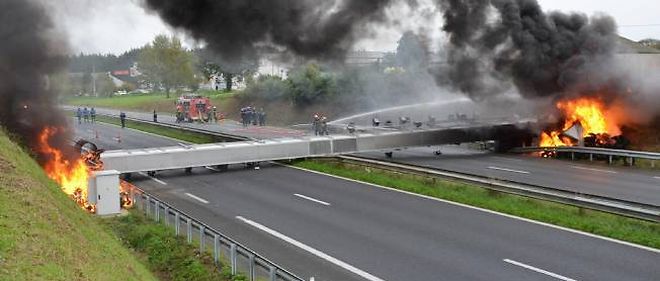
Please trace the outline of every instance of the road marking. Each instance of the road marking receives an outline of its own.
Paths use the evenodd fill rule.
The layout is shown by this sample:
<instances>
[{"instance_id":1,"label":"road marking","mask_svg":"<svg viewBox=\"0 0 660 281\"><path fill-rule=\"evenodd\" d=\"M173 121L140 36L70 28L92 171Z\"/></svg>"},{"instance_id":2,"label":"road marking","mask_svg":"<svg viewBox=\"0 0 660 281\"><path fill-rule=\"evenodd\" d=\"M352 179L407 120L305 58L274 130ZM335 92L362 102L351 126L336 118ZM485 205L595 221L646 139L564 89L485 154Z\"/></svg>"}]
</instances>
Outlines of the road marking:
<instances>
[{"instance_id":1,"label":"road marking","mask_svg":"<svg viewBox=\"0 0 660 281\"><path fill-rule=\"evenodd\" d=\"M331 177L342 180L375 187L395 192L401 193L434 201L462 207L487 213L501 216L516 220L522 221L555 229L585 236L619 244L660 254L660 249L653 248L645 246L594 234L578 230L529 219L508 214L487 209L447 200L425 195L415 193L375 184L356 180L339 176L294 166L276 163L276 164L294 169L325 176Z\"/></svg>"},{"instance_id":2,"label":"road marking","mask_svg":"<svg viewBox=\"0 0 660 281\"><path fill-rule=\"evenodd\" d=\"M301 194L297 194L297 193L293 195L307 200L314 202L327 206L330 206L331 204L327 202L323 201L310 197Z\"/></svg>"},{"instance_id":3,"label":"road marking","mask_svg":"<svg viewBox=\"0 0 660 281\"><path fill-rule=\"evenodd\" d=\"M217 169L209 166L205 166L204 168L205 168L212 171L219 172L221 171Z\"/></svg>"},{"instance_id":4,"label":"road marking","mask_svg":"<svg viewBox=\"0 0 660 281\"><path fill-rule=\"evenodd\" d=\"M530 174L530 172L526 171L516 170L504 168L497 167L493 166L489 166L488 169L503 171L516 173L525 174Z\"/></svg>"},{"instance_id":5,"label":"road marking","mask_svg":"<svg viewBox=\"0 0 660 281\"><path fill-rule=\"evenodd\" d=\"M207 204L210 202L204 199L189 193L185 193L185 195L186 195L205 204Z\"/></svg>"},{"instance_id":6,"label":"road marking","mask_svg":"<svg viewBox=\"0 0 660 281\"><path fill-rule=\"evenodd\" d=\"M660 176L656 176L653 178L658 179L660 180Z\"/></svg>"},{"instance_id":7,"label":"road marking","mask_svg":"<svg viewBox=\"0 0 660 281\"><path fill-rule=\"evenodd\" d=\"M538 268L519 262L513 260L507 259L502 260L507 263L511 264L543 274L553 277L560 280L567 281L576 281L576 280L551 272Z\"/></svg>"},{"instance_id":8,"label":"road marking","mask_svg":"<svg viewBox=\"0 0 660 281\"><path fill-rule=\"evenodd\" d=\"M615 174L619 172L608 170L599 169L593 168L584 167L573 165L569 166L576 169L578 169L592 171L599 172L610 173Z\"/></svg>"},{"instance_id":9,"label":"road marking","mask_svg":"<svg viewBox=\"0 0 660 281\"><path fill-rule=\"evenodd\" d=\"M520 159L516 159L507 157L496 156L492 156L492 158L505 160L517 162L521 162L524 160Z\"/></svg>"},{"instance_id":10,"label":"road marking","mask_svg":"<svg viewBox=\"0 0 660 281\"><path fill-rule=\"evenodd\" d=\"M300 242L281 233L275 230L269 228L263 225L240 216L235 217L247 224L252 226L269 234L284 241L308 252L318 257L336 265L340 267L366 279L372 281L384 281L384 280L373 275L335 258L318 250Z\"/></svg>"},{"instance_id":11,"label":"road marking","mask_svg":"<svg viewBox=\"0 0 660 281\"><path fill-rule=\"evenodd\" d=\"M154 177L152 177L147 174L143 172L139 172L139 174L149 178L163 185L167 185L167 183L161 180Z\"/></svg>"}]
</instances>

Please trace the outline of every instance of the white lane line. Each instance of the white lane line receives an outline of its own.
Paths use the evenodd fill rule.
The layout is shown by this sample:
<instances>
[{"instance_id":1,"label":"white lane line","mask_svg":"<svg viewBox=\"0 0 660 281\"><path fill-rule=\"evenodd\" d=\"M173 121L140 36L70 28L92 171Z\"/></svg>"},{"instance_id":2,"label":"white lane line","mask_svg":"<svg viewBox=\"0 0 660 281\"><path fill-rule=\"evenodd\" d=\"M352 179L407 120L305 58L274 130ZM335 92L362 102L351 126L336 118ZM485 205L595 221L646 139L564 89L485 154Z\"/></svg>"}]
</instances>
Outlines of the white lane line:
<instances>
[{"instance_id":1,"label":"white lane line","mask_svg":"<svg viewBox=\"0 0 660 281\"><path fill-rule=\"evenodd\" d=\"M247 224L252 226L267 233L288 243L293 245L318 257L336 265L340 267L366 279L372 281L384 281L384 280L373 275L335 258L318 250L300 242L281 233L275 230L269 228L263 225L240 216L235 217Z\"/></svg>"},{"instance_id":2,"label":"white lane line","mask_svg":"<svg viewBox=\"0 0 660 281\"><path fill-rule=\"evenodd\" d=\"M221 171L217 169L209 166L205 166L204 168L205 168L212 171L219 172Z\"/></svg>"},{"instance_id":3,"label":"white lane line","mask_svg":"<svg viewBox=\"0 0 660 281\"><path fill-rule=\"evenodd\" d=\"M660 176L656 176L653 178L658 179L660 180Z\"/></svg>"},{"instance_id":4,"label":"white lane line","mask_svg":"<svg viewBox=\"0 0 660 281\"><path fill-rule=\"evenodd\" d=\"M526 171L516 170L504 168L492 166L489 166L488 169L503 171L516 173L525 174L530 174L530 172Z\"/></svg>"},{"instance_id":5,"label":"white lane line","mask_svg":"<svg viewBox=\"0 0 660 281\"><path fill-rule=\"evenodd\" d=\"M560 226L525 218L504 213L452 201L406 191L371 183L365 182L330 174L294 166L281 164L277 164L290 168L316 174L334 178L363 185L368 185L374 187L408 195L434 201L479 211L486 213L500 216L516 220L539 225L550 228L598 239L647 251L660 254L660 249L658 249L608 237Z\"/></svg>"},{"instance_id":6,"label":"white lane line","mask_svg":"<svg viewBox=\"0 0 660 281\"><path fill-rule=\"evenodd\" d=\"M608 170L599 169L593 168L584 167L572 165L570 167L577 169L584 170L599 172L610 173L615 174L619 172Z\"/></svg>"},{"instance_id":7,"label":"white lane line","mask_svg":"<svg viewBox=\"0 0 660 281\"><path fill-rule=\"evenodd\" d=\"M163 185L167 185L167 183L161 180L154 177L152 177L147 174L143 172L139 172L140 175L147 177Z\"/></svg>"},{"instance_id":8,"label":"white lane line","mask_svg":"<svg viewBox=\"0 0 660 281\"><path fill-rule=\"evenodd\" d=\"M536 272L550 276L560 280L569 281L576 281L576 280L551 272L538 268L519 262L513 260L507 259L502 260L507 263L511 264L531 270Z\"/></svg>"},{"instance_id":9,"label":"white lane line","mask_svg":"<svg viewBox=\"0 0 660 281\"><path fill-rule=\"evenodd\" d=\"M205 204L207 204L210 202L204 199L189 193L186 193L184 194L192 198Z\"/></svg>"},{"instance_id":10,"label":"white lane line","mask_svg":"<svg viewBox=\"0 0 660 281\"><path fill-rule=\"evenodd\" d=\"M321 204L326 206L330 206L331 204L327 202L323 201L310 197L300 194L296 194L298 193L294 194L293 195L298 197L304 199Z\"/></svg>"},{"instance_id":11,"label":"white lane line","mask_svg":"<svg viewBox=\"0 0 660 281\"><path fill-rule=\"evenodd\" d=\"M521 162L524 160L520 159L516 159L507 157L497 156L492 156L492 158L505 160L517 162Z\"/></svg>"}]
</instances>

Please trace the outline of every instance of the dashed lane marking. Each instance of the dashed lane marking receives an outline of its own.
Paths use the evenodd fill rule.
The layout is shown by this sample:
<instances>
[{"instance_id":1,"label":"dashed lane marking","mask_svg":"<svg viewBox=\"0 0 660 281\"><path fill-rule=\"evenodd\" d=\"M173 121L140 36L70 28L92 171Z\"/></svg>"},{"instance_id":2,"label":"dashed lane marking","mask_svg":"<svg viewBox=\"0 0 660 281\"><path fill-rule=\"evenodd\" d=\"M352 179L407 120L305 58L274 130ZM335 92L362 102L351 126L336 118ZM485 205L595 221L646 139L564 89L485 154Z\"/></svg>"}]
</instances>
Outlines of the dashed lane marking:
<instances>
[{"instance_id":1,"label":"dashed lane marking","mask_svg":"<svg viewBox=\"0 0 660 281\"><path fill-rule=\"evenodd\" d=\"M326 206L330 206L331 204L327 202L310 197L301 194L297 194L297 193L293 195L295 196L304 199L321 204Z\"/></svg>"},{"instance_id":2,"label":"dashed lane marking","mask_svg":"<svg viewBox=\"0 0 660 281\"><path fill-rule=\"evenodd\" d=\"M242 221L247 224L267 233L288 243L293 245L318 257L353 273L366 279L370 281L384 281L384 280L369 273L355 267L320 251L294 239L287 236L277 231L258 223L240 216L236 216L237 219Z\"/></svg>"},{"instance_id":3,"label":"dashed lane marking","mask_svg":"<svg viewBox=\"0 0 660 281\"><path fill-rule=\"evenodd\" d=\"M567 281L577 281L577 280L560 275L552 272L548 271L519 262L512 260L508 259L504 259L503 261L508 263L514 265L543 274L560 280Z\"/></svg>"},{"instance_id":4,"label":"dashed lane marking","mask_svg":"<svg viewBox=\"0 0 660 281\"><path fill-rule=\"evenodd\" d=\"M503 171L508 172L524 174L530 174L530 172L526 171L510 169L506 168L497 167L493 166L489 166L488 169Z\"/></svg>"},{"instance_id":5,"label":"dashed lane marking","mask_svg":"<svg viewBox=\"0 0 660 281\"><path fill-rule=\"evenodd\" d=\"M194 199L202 203L207 204L210 202L206 200L190 193L185 193L185 195Z\"/></svg>"},{"instance_id":6,"label":"dashed lane marking","mask_svg":"<svg viewBox=\"0 0 660 281\"><path fill-rule=\"evenodd\" d=\"M167 183L161 180L154 177L152 177L147 174L143 172L139 172L140 175L147 177L163 185L167 185Z\"/></svg>"}]
</instances>

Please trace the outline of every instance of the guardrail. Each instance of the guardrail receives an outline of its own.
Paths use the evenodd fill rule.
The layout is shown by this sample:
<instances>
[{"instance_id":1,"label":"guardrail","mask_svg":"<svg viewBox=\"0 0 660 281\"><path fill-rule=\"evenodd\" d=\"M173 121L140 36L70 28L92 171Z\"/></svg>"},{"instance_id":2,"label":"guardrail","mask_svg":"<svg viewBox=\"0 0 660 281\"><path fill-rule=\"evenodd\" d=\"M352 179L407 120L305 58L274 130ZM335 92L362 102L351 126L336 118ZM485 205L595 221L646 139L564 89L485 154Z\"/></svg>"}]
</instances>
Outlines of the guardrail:
<instances>
[{"instance_id":1,"label":"guardrail","mask_svg":"<svg viewBox=\"0 0 660 281\"><path fill-rule=\"evenodd\" d=\"M593 155L603 155L608 156L608 163L612 163L614 157L624 157L630 159L646 159L651 160L651 166L655 168L655 161L660 159L660 153L654 152L613 149L590 147L525 147L523 148L515 148L511 150L511 152L518 153L540 152L547 151L561 153L571 153L571 158L574 159L576 154L588 154L590 161L593 161ZM629 161L629 163L633 163L633 161Z\"/></svg>"},{"instance_id":2,"label":"guardrail","mask_svg":"<svg viewBox=\"0 0 660 281\"><path fill-rule=\"evenodd\" d=\"M306 281L276 264L202 222L162 201L146 193L135 186L130 192L135 206L156 222L164 222L165 225L174 227L176 235L185 235L189 244L197 242L201 253L210 248L215 262L218 267L222 261L227 261L231 268L232 274L245 274L250 281L260 280L279 281Z\"/></svg>"},{"instance_id":3,"label":"guardrail","mask_svg":"<svg viewBox=\"0 0 660 281\"><path fill-rule=\"evenodd\" d=\"M189 127L191 126L177 125L168 123L160 122L155 122L148 120L138 118L130 117L126 117L126 120L147 124L165 127L182 130L203 134L205 134L223 138L228 140L235 141L255 140L257 139L242 136L215 131L197 128ZM114 114L107 114L97 113L98 116L103 116L115 118L119 119L119 116Z\"/></svg>"},{"instance_id":4,"label":"guardrail","mask_svg":"<svg viewBox=\"0 0 660 281\"><path fill-rule=\"evenodd\" d=\"M478 184L488 189L549 201L572 205L577 207L595 210L649 221L660 222L660 206L656 206L614 198L610 198L596 195L577 193L559 189L520 183L504 180L485 177L445 170L414 165L396 163L362 157L352 156L340 156L339 159L374 168L388 169L398 172L404 171L410 173L415 173L430 176L434 176L463 181Z\"/></svg>"}]
</instances>

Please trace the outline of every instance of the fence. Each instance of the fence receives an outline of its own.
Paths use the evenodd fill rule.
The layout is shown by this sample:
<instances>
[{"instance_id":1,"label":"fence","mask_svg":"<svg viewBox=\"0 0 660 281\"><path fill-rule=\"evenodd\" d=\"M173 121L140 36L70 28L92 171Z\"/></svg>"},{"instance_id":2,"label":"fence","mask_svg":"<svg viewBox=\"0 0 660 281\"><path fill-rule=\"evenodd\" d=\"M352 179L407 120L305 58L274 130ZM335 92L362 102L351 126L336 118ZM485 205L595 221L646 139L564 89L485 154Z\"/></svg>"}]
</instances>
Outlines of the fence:
<instances>
[{"instance_id":1,"label":"fence","mask_svg":"<svg viewBox=\"0 0 660 281\"><path fill-rule=\"evenodd\" d=\"M629 159L628 163L634 163L633 159L646 159L651 161L651 166L655 168L655 161L660 160L660 153L655 152L639 151L615 149L588 147L526 147L522 148L515 148L510 152L519 153L550 151L560 153L570 153L572 159L575 159L576 154L588 154L590 161L593 161L593 155L603 155L608 157L608 163L612 163L614 157L623 157Z\"/></svg>"},{"instance_id":2,"label":"fence","mask_svg":"<svg viewBox=\"0 0 660 281\"><path fill-rule=\"evenodd\" d=\"M220 266L222 263L230 265L232 274L243 274L251 281L259 280L278 281L305 281L300 278L216 230L169 205L163 202L139 189L135 188L132 192L132 196L135 206L156 222L162 222L166 225L173 227L177 236L184 235L190 244L197 242L200 252L211 250L216 265Z\"/></svg>"}]
</instances>

